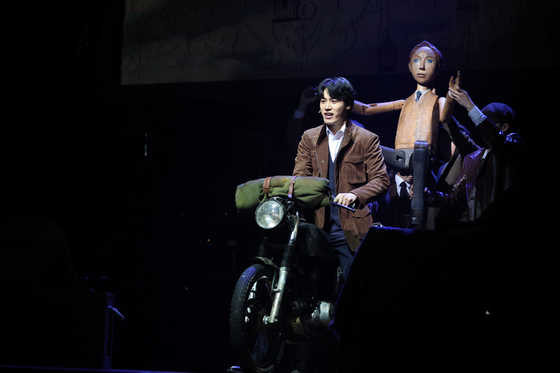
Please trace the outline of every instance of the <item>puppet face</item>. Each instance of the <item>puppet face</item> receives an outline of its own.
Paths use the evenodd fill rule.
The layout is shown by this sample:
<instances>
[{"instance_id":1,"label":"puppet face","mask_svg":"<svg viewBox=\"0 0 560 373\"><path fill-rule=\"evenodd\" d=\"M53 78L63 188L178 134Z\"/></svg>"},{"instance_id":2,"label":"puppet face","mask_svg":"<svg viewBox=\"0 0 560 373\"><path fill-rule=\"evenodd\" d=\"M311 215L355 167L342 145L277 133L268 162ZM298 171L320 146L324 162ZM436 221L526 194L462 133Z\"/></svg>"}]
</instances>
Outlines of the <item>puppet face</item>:
<instances>
[{"instance_id":1,"label":"puppet face","mask_svg":"<svg viewBox=\"0 0 560 373\"><path fill-rule=\"evenodd\" d=\"M422 86L429 88L432 82L435 78L439 70L438 63L434 51L428 47L421 47L414 53L409 62L409 69L415 80Z\"/></svg>"},{"instance_id":2,"label":"puppet face","mask_svg":"<svg viewBox=\"0 0 560 373\"><path fill-rule=\"evenodd\" d=\"M332 98L329 94L328 89L325 89L324 92L323 97L320 101L320 109L325 123L329 126L342 126L346 120L348 116L347 112L350 108L350 106L347 106L343 100L339 100Z\"/></svg>"}]
</instances>

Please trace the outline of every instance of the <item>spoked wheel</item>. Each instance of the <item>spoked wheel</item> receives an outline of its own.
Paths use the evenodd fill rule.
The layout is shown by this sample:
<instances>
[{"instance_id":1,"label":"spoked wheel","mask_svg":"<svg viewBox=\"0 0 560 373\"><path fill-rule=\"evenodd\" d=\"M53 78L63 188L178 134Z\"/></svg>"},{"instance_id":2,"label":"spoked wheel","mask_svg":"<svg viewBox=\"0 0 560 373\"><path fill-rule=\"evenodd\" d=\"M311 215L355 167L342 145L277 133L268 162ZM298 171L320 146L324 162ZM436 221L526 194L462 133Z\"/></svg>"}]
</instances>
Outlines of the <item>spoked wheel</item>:
<instances>
[{"instance_id":1,"label":"spoked wheel","mask_svg":"<svg viewBox=\"0 0 560 373\"><path fill-rule=\"evenodd\" d=\"M264 324L263 317L270 314L273 299L272 282L273 271L260 264L255 264L246 269L238 280L233 295L230 312L230 336L234 355L242 369L244 373L251 372L264 373L273 371L280 361L285 346L282 334L282 320L279 314L280 321L272 326Z\"/></svg>"}]
</instances>

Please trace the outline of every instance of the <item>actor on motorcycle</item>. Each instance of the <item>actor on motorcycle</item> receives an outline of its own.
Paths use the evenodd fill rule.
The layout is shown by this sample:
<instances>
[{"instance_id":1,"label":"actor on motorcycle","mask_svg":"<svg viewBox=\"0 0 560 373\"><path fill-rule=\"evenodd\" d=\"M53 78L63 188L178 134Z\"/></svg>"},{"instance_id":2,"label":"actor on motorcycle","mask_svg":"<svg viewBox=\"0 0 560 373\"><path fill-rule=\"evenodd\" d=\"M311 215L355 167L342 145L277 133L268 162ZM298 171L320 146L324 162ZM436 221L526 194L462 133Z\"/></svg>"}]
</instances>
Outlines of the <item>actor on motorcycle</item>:
<instances>
[{"instance_id":1,"label":"actor on motorcycle","mask_svg":"<svg viewBox=\"0 0 560 373\"><path fill-rule=\"evenodd\" d=\"M373 223L369 204L384 195L389 186L389 179L380 146L379 137L375 134L354 124L349 117L355 98L355 90L349 81L341 76L324 79L317 87L317 96L319 100L320 112L324 121L323 125L305 131L299 143L293 175L322 177L329 179L335 203L356 208L355 212L339 207L321 208L316 211L315 224L327 232L337 251L344 276L359 244Z\"/></svg>"}]
</instances>

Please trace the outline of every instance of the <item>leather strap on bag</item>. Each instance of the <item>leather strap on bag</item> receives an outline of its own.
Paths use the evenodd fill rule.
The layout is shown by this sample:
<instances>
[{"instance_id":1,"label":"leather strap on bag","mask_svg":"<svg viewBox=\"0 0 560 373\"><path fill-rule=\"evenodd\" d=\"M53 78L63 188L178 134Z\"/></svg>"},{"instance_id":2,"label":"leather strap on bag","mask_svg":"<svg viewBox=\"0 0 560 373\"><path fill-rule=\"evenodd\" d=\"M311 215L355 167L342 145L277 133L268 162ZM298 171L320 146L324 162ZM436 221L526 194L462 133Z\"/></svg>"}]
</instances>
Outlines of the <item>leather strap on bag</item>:
<instances>
[{"instance_id":1,"label":"leather strap on bag","mask_svg":"<svg viewBox=\"0 0 560 373\"><path fill-rule=\"evenodd\" d=\"M268 177L264 179L263 186L263 190L267 198L270 191L270 182L272 177Z\"/></svg>"},{"instance_id":2,"label":"leather strap on bag","mask_svg":"<svg viewBox=\"0 0 560 373\"><path fill-rule=\"evenodd\" d=\"M297 176L293 176L290 182L288 193L288 196L291 200L293 196L293 195L295 180Z\"/></svg>"}]
</instances>

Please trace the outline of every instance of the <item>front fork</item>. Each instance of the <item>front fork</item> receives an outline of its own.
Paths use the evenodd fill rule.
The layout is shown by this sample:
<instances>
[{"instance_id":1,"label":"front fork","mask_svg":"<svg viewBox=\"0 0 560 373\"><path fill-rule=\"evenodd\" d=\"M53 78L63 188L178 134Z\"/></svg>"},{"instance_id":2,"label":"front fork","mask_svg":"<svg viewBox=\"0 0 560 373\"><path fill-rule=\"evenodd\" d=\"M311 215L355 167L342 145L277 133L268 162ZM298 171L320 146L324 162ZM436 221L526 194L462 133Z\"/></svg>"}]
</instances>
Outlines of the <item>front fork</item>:
<instances>
[{"instance_id":1,"label":"front fork","mask_svg":"<svg viewBox=\"0 0 560 373\"><path fill-rule=\"evenodd\" d=\"M301 218L298 212L295 213L295 223L281 263L281 266L279 272L279 277L276 286L273 290L274 296L273 303L270 315L264 316L263 321L266 324L273 324L277 322L282 299L289 274L294 262L295 246Z\"/></svg>"}]
</instances>

